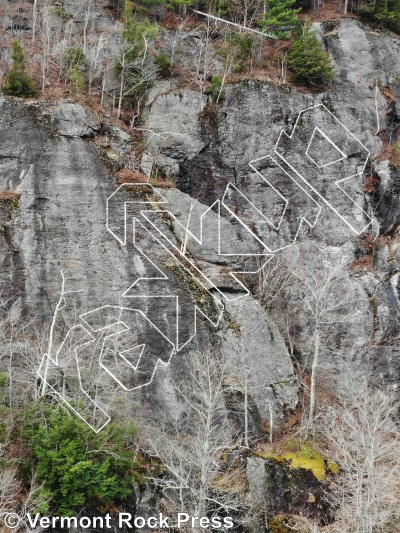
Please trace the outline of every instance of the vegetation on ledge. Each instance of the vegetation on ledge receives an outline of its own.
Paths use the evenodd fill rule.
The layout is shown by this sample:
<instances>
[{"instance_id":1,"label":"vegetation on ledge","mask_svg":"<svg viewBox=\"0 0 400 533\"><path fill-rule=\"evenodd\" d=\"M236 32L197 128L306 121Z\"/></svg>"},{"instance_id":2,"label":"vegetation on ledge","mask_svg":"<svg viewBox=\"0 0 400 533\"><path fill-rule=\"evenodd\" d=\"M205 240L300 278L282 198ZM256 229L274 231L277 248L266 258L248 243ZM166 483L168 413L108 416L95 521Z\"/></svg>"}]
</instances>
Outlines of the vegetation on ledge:
<instances>
[{"instance_id":1,"label":"vegetation on ledge","mask_svg":"<svg viewBox=\"0 0 400 533\"><path fill-rule=\"evenodd\" d=\"M23 461L22 467L23 477L27 483L32 471L35 472L35 480L40 486L37 497L42 503L37 511L47 514L51 512L66 516L86 505L109 507L128 498L132 492L134 485L140 478L130 445L133 441L135 430L134 426L126 427L116 422L108 426L98 435L91 428L61 405L55 407L45 401L41 401L26 409L22 416L20 429L23 445L29 454Z\"/></svg>"},{"instance_id":2,"label":"vegetation on ledge","mask_svg":"<svg viewBox=\"0 0 400 533\"><path fill-rule=\"evenodd\" d=\"M311 471L315 478L320 481L324 481L328 473L338 475L340 470L338 465L334 461L325 458L310 445L306 442L296 451L290 451L281 453L277 452L269 452L257 451L255 455L264 459L268 459L276 461L279 463L287 462L294 469L302 469Z\"/></svg>"}]
</instances>

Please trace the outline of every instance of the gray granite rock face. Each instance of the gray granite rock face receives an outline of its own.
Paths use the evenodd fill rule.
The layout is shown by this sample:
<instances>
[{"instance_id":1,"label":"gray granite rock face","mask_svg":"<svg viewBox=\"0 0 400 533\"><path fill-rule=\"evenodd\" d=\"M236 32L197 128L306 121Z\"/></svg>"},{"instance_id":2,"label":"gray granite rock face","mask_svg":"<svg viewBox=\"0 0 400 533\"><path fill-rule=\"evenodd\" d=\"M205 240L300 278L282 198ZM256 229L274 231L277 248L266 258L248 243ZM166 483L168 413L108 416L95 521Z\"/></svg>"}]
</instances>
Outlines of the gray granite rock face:
<instances>
[{"instance_id":1,"label":"gray granite rock face","mask_svg":"<svg viewBox=\"0 0 400 533\"><path fill-rule=\"evenodd\" d=\"M257 407L260 418L269 424L271 411L277 426L281 423L280 416L287 408L292 409L297 405L297 378L288 359L282 357L286 350L282 337L277 327L259 303L252 299L247 298L228 304L227 309L229 319L228 330L223 335L222 351L226 359L232 361L232 367L236 369L236 376L242 384L246 383L251 392L251 396ZM272 367L267 364L268 360L280 361L278 365Z\"/></svg>"},{"instance_id":2,"label":"gray granite rock face","mask_svg":"<svg viewBox=\"0 0 400 533\"><path fill-rule=\"evenodd\" d=\"M76 138L88 136L93 136L94 131L98 130L98 126L96 126L90 114L82 105L71 102L61 101L50 110L51 121L53 132L66 137Z\"/></svg>"},{"instance_id":3,"label":"gray granite rock face","mask_svg":"<svg viewBox=\"0 0 400 533\"><path fill-rule=\"evenodd\" d=\"M315 208L312 203L305 209L305 195L296 197L287 213L288 223L275 237L275 246L280 247L293 237L299 214L306 211L310 224L303 224L296 238L298 242L313 241L330 253L342 258L343 275L352 301L343 313L353 312L353 319L336 328L333 345L325 351L322 374L325 385L338 389L344 375L356 378L362 383L367 374L375 380L375 372L370 375L371 362L379 368L387 363L379 362L382 343L389 346L388 357L393 361L389 347L398 344L400 332L389 279L398 267L398 254L390 254L390 262L377 261L373 245L368 252L362 235L392 234L398 224L400 215L398 170L391 167L389 162L377 157L384 144L397 139L399 84L396 79L398 68L399 38L390 33L373 30L352 19L315 25L334 62L336 75L329 92L320 94L303 94L291 88L253 81L242 82L225 88L226 98L217 108L209 103L199 110L198 100L193 100L192 115L189 127L187 101L191 92L180 91L174 95L153 89L152 102L148 109L148 124L152 124L152 137L144 156L144 170L149 171L148 162L156 159L158 167L163 168L176 179L179 189L207 206L223 197L228 183L232 183L257 207L269 193L248 163L273 153L281 131L291 134L300 111L323 104L336 118L371 153L363 176L346 182L343 186L356 203L346 207L347 197L336 195L336 210L360 227L372 220L371 226L358 236L335 212L305 185L305 190L320 207L318 222L313 227ZM309 328L303 322L297 341L297 349L305 355L309 349ZM283 183L287 166L277 172L272 166L268 179L276 179L293 200L293 190ZM246 202L236 194L232 199L243 219L250 223L251 216L246 213ZM368 192L367 178L375 175L380 183L378 192ZM320 139L313 152L330 158L328 146ZM167 110L175 97L176 116L173 121L159 110ZM271 237L274 232L265 233L265 221L254 223L258 234ZM277 211L268 215L275 221L282 216L284 205L276 202ZM168 130L170 134L166 149L156 133ZM399 369L394 370L391 362L390 385L399 378ZM184 137L186 146L191 146L182 158L180 137ZM355 165L355 173L360 172L362 165L360 159ZM397 243L396 237L385 247L392 249ZM296 311L302 313L301 302ZM336 178L341 178L339 167Z\"/></svg>"},{"instance_id":4,"label":"gray granite rock face","mask_svg":"<svg viewBox=\"0 0 400 533\"><path fill-rule=\"evenodd\" d=\"M179 163L196 156L204 149L205 143L200 137L196 135L198 127L198 115L204 108L207 100L206 96L192 90L186 90L178 93L167 91L160 95L149 95L150 110L147 112L146 127L149 131L147 138L147 148L143 158L142 167L149 176L154 168L160 166L169 175L176 175L179 169ZM160 86L164 89L164 83Z\"/></svg>"},{"instance_id":5,"label":"gray granite rock face","mask_svg":"<svg viewBox=\"0 0 400 533\"><path fill-rule=\"evenodd\" d=\"M249 484L249 491L252 497L252 500L256 502L263 502L265 499L265 480L266 476L265 469L265 460L259 457L248 457L246 465L246 474Z\"/></svg>"},{"instance_id":6,"label":"gray granite rock face","mask_svg":"<svg viewBox=\"0 0 400 533\"><path fill-rule=\"evenodd\" d=\"M173 91L167 81L153 87L145 114L146 146L142 166L147 175L158 169L177 180L178 190L160 190L166 203L137 227L137 243L123 245L106 230L107 200L117 187L93 140L97 134L108 135L111 146L121 160L127 160L132 145L127 133L97 124L84 107L67 101L56 104L26 104L9 98L0 100L0 190L14 190L19 196L17 203L2 204L0 247L2 297L6 299L22 298L25 308L49 324L60 291L61 271L66 273L68 295L59 334L78 322L82 325L82 315L104 306L130 306L144 313L167 339L176 338L177 313L180 318L180 344L190 341L186 349L211 349L229 359L229 373L241 383L247 381L260 419L267 419L272 413L278 423L287 407L295 407L298 386L284 340L289 341L281 317L273 307L267 311L245 292L257 290L257 279L249 278L244 285L229 274L230 269L239 272L244 262L236 255L222 254L216 242L238 253L259 251L260 242L271 241L276 249L295 241L301 260L302 246L312 241L342 267L343 286L350 301L337 323L333 322L321 335L324 346L320 376L324 383L340 393L346 374L361 383L368 379L397 388L399 370L395 355L399 336L398 315L398 241L394 231L398 223L398 175L388 162L375 159L383 144L376 132L380 130L385 138L394 134L397 123L397 106L382 88L385 84L395 96L399 93L394 63L399 41L391 35L375 33L351 19L318 28L335 62L337 77L328 94L304 94L290 88L249 81L226 87L226 100L216 108L201 94L191 90ZM285 144L282 150L288 164L248 164L273 153L281 131L291 134L301 111L321 104L372 153L366 172L375 171L380 181L380 192L364 194L361 178L347 190L357 203L340 205L340 194L335 199L337 210L360 223L372 217L371 236L367 244L304 182L302 191L290 175L290 151ZM180 409L170 380L179 370L179 353L167 367L159 368L150 387L123 394L130 409L139 408L156 421L158 406L168 404L171 416ZM194 288L171 254L171 247L184 248L195 265L214 282L218 297L226 300L226 311L216 328L206 319L219 309L210 304L198 284ZM307 308L307 295L297 296L292 300L293 312L297 317L295 350L305 358L309 352L312 326ZM322 155L329 159L335 150L320 137L309 153L317 161ZM276 202L264 179L279 185L291 199L290 209L285 210L285 201ZM260 214L272 205L277 210L268 215L275 223L285 214L287 224L276 231L268 227ZM348 140L341 147L352 151L357 172L363 160ZM129 215L142 217L140 200L129 202ZM167 281L145 280L161 267ZM350 72L348 54L365 55L366 61L354 61ZM203 306L205 318L200 318L195 328L194 308ZM386 241L373 247L378 226ZM202 242L198 241L200 223L206 213L208 223L203 226ZM176 314L171 303L178 296L181 307ZM377 82L373 76L377 69L387 77ZM316 268L321 260L316 254L309 267ZM220 205L222 217L219 227L215 205ZM296 233L304 209L307 219ZM154 198L145 207L154 211ZM142 298L161 294L171 298ZM152 339L151 326L143 330ZM185 240L186 228L194 235ZM250 243L250 234L260 238ZM169 242L166 250L159 241ZM141 285L131 286L138 278Z\"/></svg>"},{"instance_id":7,"label":"gray granite rock face","mask_svg":"<svg viewBox=\"0 0 400 533\"><path fill-rule=\"evenodd\" d=\"M128 201L128 236L132 231L131 218L139 217L135 243L122 244L107 229L107 199L117 190L116 182L95 142L96 135L105 135L117 157L127 162L133 146L130 136L119 128L98 124L85 108L72 102L28 104L16 99L0 98L0 292L2 305L14 305L38 320L45 341L61 288L61 272L65 274L67 294L56 324L56 349L69 329L77 325L95 332L88 350L79 351L85 380L92 380L99 392L99 404L109 415L118 412L157 427L185 418L185 405L177 394L176 383L190 375L181 355L204 349L226 360L230 383L226 403L233 431L243 435L244 421L243 390L249 389L249 435L256 438L271 421L278 426L297 402L298 383L288 348L302 365L311 359L313 334L312 293L295 277L272 304L261 305L253 295L260 290L258 276L231 277L230 270L241 272L245 263L238 253L259 253L264 240L277 249L296 241L291 250L297 276L304 279L304 272L322 274L327 263L338 269L335 289L345 295L345 302L330 316L321 333L321 362L318 381L339 395L346 394L349 386L363 387L367 381L396 390L399 386L400 244L398 226L400 218L400 172L383 157L377 157L384 144L397 139L400 86L397 80L399 41L393 34L373 31L350 18L316 27L336 66L336 77L328 93L311 94L252 80L225 87L226 99L216 107L199 91L172 89L170 82L161 82L152 88L144 115L146 143L141 170L149 176L160 170L177 183L177 189L152 191L150 197L121 192L113 229L123 233L122 211ZM278 167L269 160L249 167L249 163L272 154L282 129L290 135L301 111L322 104L372 153L363 178L351 181L347 191L357 202L351 205L340 193L334 198L337 211L360 224L372 219L371 227L359 236L307 185L291 178L288 145L281 150L289 162ZM103 339L100 328L115 321L125 307L128 335L121 331L121 347L138 343L139 334L161 351L167 338L187 345L178 353L174 353L169 365L160 365L148 386L128 392L98 366L93 370L91 361ZM251 495L261 502L265 495L265 461L252 457L247 459L247 476ZM176 260L183 245L190 260L215 284L210 294ZM335 149L320 137L309 153L316 161L328 161ZM70 368L71 354L61 353L68 386L73 393L79 390L78 375ZM150 512L157 504L152 490L135 496L139 511ZM291 200L290 208L265 185L265 178L279 186ZM265 269L271 277L285 266L279 253ZM216 327L209 322L219 310L215 297L224 302L224 312ZM272 230L261 215L272 206L268 216L277 226L283 216L286 224ZM49 378L56 389L59 374L50 367ZM138 383L121 373L121 381L127 388ZM376 190L367 189L364 179L376 178ZM351 153L359 171L361 157L353 146ZM1 197L3 191L15 191L11 197ZM221 208L222 220L218 220L216 205ZM195 322L195 307L202 311ZM310 243L320 250L308 252ZM149 358L160 355L155 347ZM160 276L160 268L165 279L146 279ZM166 204L156 204L161 195ZM145 219L140 210L150 210ZM299 227L302 214L307 220ZM193 234L186 240L186 229Z\"/></svg>"},{"instance_id":8,"label":"gray granite rock face","mask_svg":"<svg viewBox=\"0 0 400 533\"><path fill-rule=\"evenodd\" d=\"M21 298L25 311L41 320L44 337L48 336L51 318L60 295L62 271L65 276L65 301L56 326L56 347L70 327L86 324L84 314L89 313L92 332L111 317L114 308L126 307L140 310L152 321L153 327L148 323L141 332L148 342L157 344L160 333L174 339L176 322L172 298L152 298L158 294L180 298L180 343L188 342L195 334L195 307L207 306L207 299L203 301L205 290L191 285L169 252L165 250L149 231L149 224L136 228L136 244L142 253L129 242L124 246L107 231L107 199L116 191L117 186L91 138L101 129L84 108L67 102L55 105L29 104L4 98L1 102L1 119L0 134L4 139L0 149L0 159L2 163L1 190L14 190L18 196L15 206L2 205L0 252L2 297L6 302ZM200 316L197 321L197 336L187 345L187 349L212 350L227 357L229 374L241 380L244 363L249 357L254 365L251 376L259 389L255 401L259 417L266 418L271 408L276 412L277 420L281 419L286 407L295 405L298 386L288 352L278 330L271 334L267 326L268 316L252 296L245 296L242 303L231 305L216 328ZM180 409L175 390L167 385L180 368L179 353L174 355L169 366L159 368L150 386L125 393L110 377L99 369L92 370L93 379L122 397L128 413L138 409L150 419L157 421L159 406L168 406L171 420ZM188 250L208 272L215 273L221 268L220 259L213 246L214 233L207 234L208 246L195 246L195 242L188 241ZM191 201L188 195L177 190L163 191L168 208L185 225L186 208ZM165 236L178 246L182 238L177 227L159 217L155 222ZM108 133L123 158L130 143L124 132L113 130ZM147 206L121 195L121 204L116 203L116 220L123 211L125 201L131 200L129 215L141 217L140 210ZM143 279L154 274L155 268L162 268L168 279L164 283ZM226 219L223 223L227 240L237 238L237 233ZM83 350L81 354L81 370L89 376L88 356ZM232 335L232 323L237 324L244 341L238 344ZM76 391L78 381L72 370L67 380L69 389ZM193 217L194 222L208 207L196 202ZM220 276L220 289L230 291L230 283ZM123 295L138 278L142 279L139 288L132 288L129 295ZM59 355L66 370L69 355L61 351ZM54 368L48 371L55 383L58 378ZM133 319L131 331L140 326ZM226 267L236 265L228 257ZM102 316L104 305L111 312ZM181 145L180 155L185 153L185 145ZM253 353L248 353L249 342ZM277 390L271 388L279 383Z\"/></svg>"}]
</instances>

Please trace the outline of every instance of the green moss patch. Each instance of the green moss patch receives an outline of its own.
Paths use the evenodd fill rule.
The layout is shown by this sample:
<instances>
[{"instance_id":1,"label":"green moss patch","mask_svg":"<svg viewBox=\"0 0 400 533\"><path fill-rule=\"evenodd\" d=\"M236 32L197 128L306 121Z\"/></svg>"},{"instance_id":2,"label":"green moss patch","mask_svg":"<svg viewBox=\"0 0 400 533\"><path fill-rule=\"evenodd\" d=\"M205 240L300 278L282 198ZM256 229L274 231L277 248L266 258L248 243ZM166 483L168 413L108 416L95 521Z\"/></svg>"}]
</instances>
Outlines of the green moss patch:
<instances>
[{"instance_id":1,"label":"green moss patch","mask_svg":"<svg viewBox=\"0 0 400 533\"><path fill-rule=\"evenodd\" d=\"M183 257L179 257L179 261L185 262L186 268L178 264L165 264L166 268L178 279L181 280L188 289L199 308L209 316L213 316L217 314L217 310L212 296L197 280L195 269Z\"/></svg>"},{"instance_id":2,"label":"green moss patch","mask_svg":"<svg viewBox=\"0 0 400 533\"><path fill-rule=\"evenodd\" d=\"M317 480L324 481L328 473L336 475L339 474L340 469L338 464L328 459L324 458L321 454L316 451L309 445L305 444L297 451L292 451L282 454L275 452L266 453L261 451L255 453L256 455L266 460L270 459L280 463L289 463L292 468L297 469L302 469L310 471Z\"/></svg>"}]
</instances>

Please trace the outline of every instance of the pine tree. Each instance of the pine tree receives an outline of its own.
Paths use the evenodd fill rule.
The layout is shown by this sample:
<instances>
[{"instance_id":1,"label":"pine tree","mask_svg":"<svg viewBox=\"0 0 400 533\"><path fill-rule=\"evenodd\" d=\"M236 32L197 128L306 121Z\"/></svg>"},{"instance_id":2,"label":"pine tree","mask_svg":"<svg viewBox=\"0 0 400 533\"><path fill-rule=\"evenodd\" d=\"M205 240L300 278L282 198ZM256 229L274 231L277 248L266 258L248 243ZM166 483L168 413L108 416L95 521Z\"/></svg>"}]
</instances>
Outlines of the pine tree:
<instances>
[{"instance_id":1,"label":"pine tree","mask_svg":"<svg viewBox=\"0 0 400 533\"><path fill-rule=\"evenodd\" d=\"M99 435L83 422L61 406L55 407L46 402L39 402L25 410L20 428L22 441L30 453L25 466L26 472L33 471L39 484L38 491L49 500L48 508L44 510L46 514L53 511L64 516L73 515L85 505L101 505L109 508L122 500L126 500L131 495L138 473L137 465L129 448L132 444L135 431L135 427L117 423L111 424Z\"/></svg>"},{"instance_id":2,"label":"pine tree","mask_svg":"<svg viewBox=\"0 0 400 533\"><path fill-rule=\"evenodd\" d=\"M192 5L196 0L170 0L166 2L165 0L137 0L137 3L147 8L155 10L161 6L162 7L172 8L182 10L186 14L186 8Z\"/></svg>"},{"instance_id":3,"label":"pine tree","mask_svg":"<svg viewBox=\"0 0 400 533\"><path fill-rule=\"evenodd\" d=\"M269 0L268 4L268 8L265 14L259 23L261 27L266 33L270 33L279 38L285 39L289 38L294 29L298 26L298 14L301 10L301 8L296 9L292 7L295 4L296 0Z\"/></svg>"},{"instance_id":4,"label":"pine tree","mask_svg":"<svg viewBox=\"0 0 400 533\"><path fill-rule=\"evenodd\" d=\"M301 36L295 40L287 56L288 66L292 73L292 77L293 81L308 86L321 87L327 84L334 76L334 68L328 54L324 49L322 44L315 33L310 27L306 25Z\"/></svg>"},{"instance_id":5,"label":"pine tree","mask_svg":"<svg viewBox=\"0 0 400 533\"><path fill-rule=\"evenodd\" d=\"M13 43L12 48L12 56L13 64L10 70L6 76L6 82L2 89L5 94L13 96L24 97L38 97L39 93L36 84L26 71L26 64L24 51L20 42L17 38Z\"/></svg>"},{"instance_id":6,"label":"pine tree","mask_svg":"<svg viewBox=\"0 0 400 533\"><path fill-rule=\"evenodd\" d=\"M358 12L363 16L368 19L375 21L380 24L385 26L394 31L400 33L400 0L376 0L374 1L361 2L358 8Z\"/></svg>"},{"instance_id":7,"label":"pine tree","mask_svg":"<svg viewBox=\"0 0 400 533\"><path fill-rule=\"evenodd\" d=\"M84 53L81 47L71 47L67 49L65 56L65 65L67 70L68 77L75 87L78 92L83 90L87 82L87 78L89 67L89 62Z\"/></svg>"}]
</instances>

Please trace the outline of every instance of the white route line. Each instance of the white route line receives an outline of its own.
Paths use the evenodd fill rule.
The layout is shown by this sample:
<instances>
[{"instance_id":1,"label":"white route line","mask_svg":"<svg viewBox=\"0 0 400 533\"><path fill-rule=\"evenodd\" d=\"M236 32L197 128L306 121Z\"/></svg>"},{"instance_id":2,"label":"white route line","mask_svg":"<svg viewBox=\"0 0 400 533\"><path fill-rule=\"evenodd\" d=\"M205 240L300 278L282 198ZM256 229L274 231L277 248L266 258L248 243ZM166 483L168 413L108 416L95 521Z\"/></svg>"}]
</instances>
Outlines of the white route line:
<instances>
[{"instance_id":1,"label":"white route line","mask_svg":"<svg viewBox=\"0 0 400 533\"><path fill-rule=\"evenodd\" d=\"M279 231L284 221L287 209L290 204L289 200L283 196L275 186L256 169L256 163L267 158L271 159L290 179L296 187L299 187L312 203L314 203L318 211L315 217L315 222L313 223L308 220L305 215L302 217L299 224L298 229L292 241L285 246L283 246L274 250L269 249L271 253L275 253L293 245L296 241L304 221L310 228L314 228L317 222L321 212L321 208L319 205L301 185L297 183L289 173L271 156L265 156L249 162L249 166L277 193L286 204L280 220L277 226L266 216L259 211L254 205L243 193L239 192L246 200L250 204L260 213L273 228Z\"/></svg>"},{"instance_id":2,"label":"white route line","mask_svg":"<svg viewBox=\"0 0 400 533\"><path fill-rule=\"evenodd\" d=\"M107 331L122 325L124 329L115 331L111 333L104 338L103 345L98 358L98 364L102 368L126 391L130 391L142 388L148 385L152 382L155 373L159 365L168 366L175 351L175 346L147 316L141 310L127 307L119 306L105 305L80 315L79 318L86 326L80 324L72 327L68 332L54 357L44 354L37 373L40 378L44 380L43 368L44 364L48 364L49 359L55 367L60 368L59 356L71 337L76 331L80 330L89 339L80 341L73 349L79 383L80 390L89 401L96 409L96 413L100 412L105 420L100 427L96 427L87 420L67 398L56 389L47 380L47 385L52 392L64 403L83 421L95 432L98 433L110 422L111 418L86 391L83 385L78 353L83 347L96 343L96 337L92 334ZM141 384L130 389L126 388L114 374L102 363L105 341L115 336L131 330L120 318L115 318L114 320L102 327L92 328L87 320L90 315L103 310L115 310L119 317L123 311L128 311L137 313L148 323L153 327L166 343L170 345L171 349L167 362L158 359L148 383ZM136 367L140 364L140 359L144 352L145 347L141 353L138 361ZM132 348L137 348L139 345Z\"/></svg>"},{"instance_id":3,"label":"white route line","mask_svg":"<svg viewBox=\"0 0 400 533\"><path fill-rule=\"evenodd\" d=\"M96 427L89 422L61 392L54 388L52 384L47 380L46 384L47 389L51 390L53 395L57 396L61 401L67 405L69 409L83 421L96 433L98 433L110 422L111 418L89 395L83 388L79 363L77 353L78 350L96 341L95 337L82 325L76 325L71 328L66 335L54 358L48 354L44 354L44 355L38 369L37 374L39 378L44 379L44 373L42 376L42 371L44 364L48 365L50 361L55 367L59 368L59 362L58 355L73 333L79 329L90 339L77 345L74 349L74 357L76 365L80 390L92 404L96 406L98 411L103 415L104 421L100 427Z\"/></svg>"},{"instance_id":4,"label":"white route line","mask_svg":"<svg viewBox=\"0 0 400 533\"><path fill-rule=\"evenodd\" d=\"M315 192L318 196L352 231L358 235L362 233L372 224L372 218L362 208L340 185L342 183L356 177L361 177L364 172L370 156L370 151L324 104L319 104L308 107L300 112L290 135L282 130L276 143L274 151L295 173L309 188ZM346 132L354 140L364 149L367 155L364 162L362 169L354 174L347 176L336 181L335 184L342 193L349 198L354 205L360 210L369 222L360 230L355 228L304 176L278 151L278 145L280 144L282 137L293 139L304 113L317 108L321 108L331 116ZM331 139L318 128L318 129L329 142L342 153L345 157L339 159L326 165L320 166L308 155L309 148L314 137L315 130L308 144L305 155L318 166L322 168L343 160L348 159L347 155L342 152Z\"/></svg>"},{"instance_id":5,"label":"white route line","mask_svg":"<svg viewBox=\"0 0 400 533\"><path fill-rule=\"evenodd\" d=\"M78 416L97 433L110 421L110 417L83 388L78 354L78 350L97 341L94 335L106 331L111 332L104 337L98 359L99 366L107 373L126 391L132 391L149 385L152 381L159 365L168 366L173 356L197 335L197 312L201 313L212 325L217 326L222 318L224 307L223 300L230 301L242 298L250 294L250 290L239 280L237 274L258 273L270 261L276 252L294 244L304 222L311 228L315 227L321 212L321 207L305 188L271 156L267 155L249 162L250 167L278 196L286 204L278 224L274 224L271 219L252 203L248 197L231 182L227 185L222 200L217 200L200 216L198 237L181 223L171 211L159 209L148 209L153 205L169 204L159 191L147 182L138 184L123 184L107 199L106 218L106 229L123 246L127 246L127 234L129 219L128 204L142 204L148 208L140 209L141 222L136 215L131 217L133 247L152 265L159 274L147 277L141 276L121 295L126 298L165 298L176 299L176 334L173 341L169 338L139 309L121 306L106 305L83 314L79 317L86 327L79 325L70 329L54 358L45 353L37 374L43 379L42 372L44 363L49 359L55 366L59 366L59 356L65 345L78 330L86 336L74 348L80 390L103 417L103 422L100 428L94 426L58 391L48 383L48 387ZM120 319L123 311L135 312L160 334L171 350L165 360L158 358L152 370L145 383L128 388L120 378L114 374L104 361L107 351L107 342L115 337L129 332L130 328ZM193 333L187 341L181 344L179 335L180 331L179 314L180 297L173 294L129 294L142 280L153 281L167 281L171 278L148 257L148 253L137 243L136 232L138 228L150 235L153 240L210 295L218 312L215 320L197 305L194 306ZM285 219L290 202L256 167L257 163L268 158L305 194L317 210L314 223L305 214L299 219L297 231L290 243L274 250L255 233L226 202L230 188L243 199L262 219L276 230L280 230ZM204 246L204 237L203 233L205 222L212 212L213 217L217 216L217 235L216 246L220 257L265 257L265 262L254 270L232 271L228 273L241 288L241 294L231 298L212 281L201 269L192 258L182 251L154 220L154 215L162 216L166 214L183 232L187 239L192 239L200 246ZM362 147L367 155L362 170L353 175L337 180L335 184L362 212L370 220L368 214L340 187L340 183L363 174L370 154L368 150L349 129L345 126L322 104L318 104L300 111L290 136L282 130L274 149L275 154L326 204L357 234L360 234L314 186L277 150L283 136L293 139L304 113L320 107L332 117L335 123L341 126L348 135ZM349 157L316 125L303 155L319 168L325 168ZM223 231L221 209L226 209L230 216L246 230L249 234L263 249L259 252L255 250L243 253L222 253ZM338 152L342 157L334 161L321 165L310 156L309 152L316 132L323 136ZM141 186L146 188L142 192L151 192L155 199L141 199L140 194L131 199L121 195L121 203L117 201L116 207L123 210L123 221L117 211L115 220L123 226L122 239L111 226L111 209L110 204L121 191L131 188L140 193ZM139 344L117 353L118 357L134 372L138 371L140 364L146 353L146 343ZM118 312L118 317L103 327L92 328L87 318L97 312L110 309ZM132 364L124 355L131 351L141 349L136 365ZM230 22L195 10L196 13L237 26ZM222 301L209 291L214 289L222 297ZM268 37L270 36L249 28L241 27ZM123 329L111 330L122 326Z\"/></svg>"},{"instance_id":6,"label":"white route line","mask_svg":"<svg viewBox=\"0 0 400 533\"><path fill-rule=\"evenodd\" d=\"M134 246L160 273L161 277L145 277L141 276L124 292L122 296L128 298L167 298L176 300L176 338L174 343L177 351L179 351L191 341L195 336L197 332L197 327L196 312L194 312L194 333L182 346L179 341L179 296L164 294L129 295L130 290L143 280L151 281L156 280L167 281L171 278L152 262L146 252L138 245L134 235ZM184 263L180 262L178 257L166 246L145 226L138 219L134 219L134 227L139 226L150 235L159 245L191 278L202 287L203 290L208 292L216 308L220 310L215 321L198 306L195 306L194 311L200 312L214 327L218 326L223 315L224 307L220 300L210 292L205 283L211 283L196 265L196 272L203 278L203 282L190 271ZM174 246L172 242L166 239L185 261L189 262L193 268L195 264L188 260L188 258L180 253L180 249ZM153 224L145 215L146 211L141 212L143 218L156 228ZM164 237L164 235L160 230L159 234Z\"/></svg>"},{"instance_id":7,"label":"white route line","mask_svg":"<svg viewBox=\"0 0 400 533\"><path fill-rule=\"evenodd\" d=\"M165 213L173 220L185 234L200 245L203 245L203 230L205 217L211 212L215 215L213 208L217 207L218 211L218 217L217 221L218 227L217 235L218 241L218 255L222 257L253 257L258 256L271 258L271 253L263 242L229 209L224 206L230 213L248 232L255 239L267 250L265 253L256 253L252 252L246 253L234 253L230 254L221 252L221 223L220 206L225 205L218 200L200 216L200 237L196 236L185 226L179 222L173 213L169 211L160 211L160 214ZM151 215L155 213L154 211L140 211L143 217L162 238L168 242L169 246L173 248L179 257L187 261L203 280L205 284L210 286L220 294L226 301L233 301L249 295L250 291L243 282L236 278L235 274L256 274L264 267L266 263L255 270L249 271L249 270L237 272L233 271L229 273L241 287L243 293L232 297L219 289L219 287L214 284L210 278L206 276L198 266L195 261L188 256L183 255L179 246L177 245L166 235L162 231L151 219ZM164 246L165 249L169 249Z\"/></svg>"},{"instance_id":8,"label":"white route line","mask_svg":"<svg viewBox=\"0 0 400 533\"><path fill-rule=\"evenodd\" d=\"M318 127L315 127L307 148L306 153L307 157L315 164L320 168L326 168L326 167L339 162L347 158L347 155ZM331 162L320 165L309 153L316 132L319 132L334 148L334 149L340 153L341 157Z\"/></svg>"},{"instance_id":9,"label":"white route line","mask_svg":"<svg viewBox=\"0 0 400 533\"><path fill-rule=\"evenodd\" d=\"M106 209L106 228L121 245L126 246L127 242L127 232L128 216L127 209L129 204L140 204L151 205L151 203L156 204L167 204L168 202L162 194L151 185L147 181L143 183L135 184L124 184L117 188L111 196L107 198ZM150 202L149 200L133 199L132 200L126 199L123 206L124 212L124 234L122 239L111 229L109 224L110 216L110 203L111 199L115 197L119 192L125 188L131 187L133 188L136 186L141 186L150 189L153 194L161 199Z\"/></svg>"}]
</instances>

